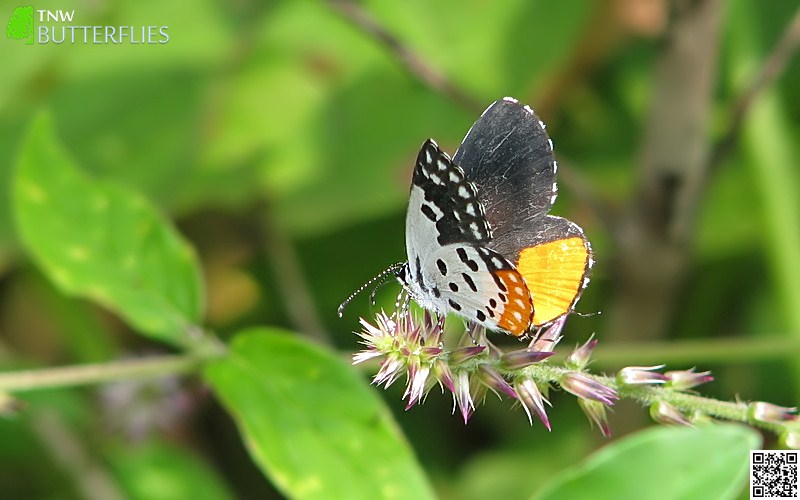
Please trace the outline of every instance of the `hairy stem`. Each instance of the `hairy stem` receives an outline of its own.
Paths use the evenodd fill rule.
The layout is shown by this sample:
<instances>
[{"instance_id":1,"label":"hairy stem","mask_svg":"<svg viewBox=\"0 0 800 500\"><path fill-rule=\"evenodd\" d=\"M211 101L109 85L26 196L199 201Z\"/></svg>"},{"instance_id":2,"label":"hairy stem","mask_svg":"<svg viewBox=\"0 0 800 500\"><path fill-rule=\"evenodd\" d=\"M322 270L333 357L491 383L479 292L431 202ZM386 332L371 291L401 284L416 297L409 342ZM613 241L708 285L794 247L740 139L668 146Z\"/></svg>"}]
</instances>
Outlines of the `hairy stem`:
<instances>
[{"instance_id":1,"label":"hairy stem","mask_svg":"<svg viewBox=\"0 0 800 500\"><path fill-rule=\"evenodd\" d=\"M172 374L193 372L209 356L193 354L162 356L140 359L131 359L100 363L8 372L0 373L0 392L13 393L103 383L126 379L159 377Z\"/></svg>"},{"instance_id":2,"label":"hairy stem","mask_svg":"<svg viewBox=\"0 0 800 500\"><path fill-rule=\"evenodd\" d=\"M636 385L622 384L614 377L595 375L583 372L584 375L614 390L621 399L627 399L636 401L645 406L661 401L667 402L685 414L691 415L697 412L716 418L744 423L752 426L761 428L772 432L779 433L785 428L780 424L757 421L750 418L748 403L723 401L675 390L667 387L655 385ZM525 373L534 379L537 383L558 385L568 373L575 373L574 369L547 363L539 363L524 369ZM514 376L517 372L505 372L505 376ZM498 365L498 370L502 371Z\"/></svg>"}]
</instances>

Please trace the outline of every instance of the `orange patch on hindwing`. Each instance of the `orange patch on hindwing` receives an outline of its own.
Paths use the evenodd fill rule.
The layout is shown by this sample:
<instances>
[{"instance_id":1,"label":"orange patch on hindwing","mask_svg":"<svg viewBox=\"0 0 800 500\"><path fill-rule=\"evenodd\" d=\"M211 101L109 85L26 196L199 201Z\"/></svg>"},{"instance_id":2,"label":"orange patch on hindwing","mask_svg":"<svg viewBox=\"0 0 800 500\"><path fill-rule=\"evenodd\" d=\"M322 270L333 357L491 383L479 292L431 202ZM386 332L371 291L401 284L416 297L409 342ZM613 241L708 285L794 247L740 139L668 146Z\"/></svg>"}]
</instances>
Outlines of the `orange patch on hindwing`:
<instances>
[{"instance_id":1,"label":"orange patch on hindwing","mask_svg":"<svg viewBox=\"0 0 800 500\"><path fill-rule=\"evenodd\" d=\"M570 237L523 249L520 253L517 268L526 281L535 305L535 313L532 322L534 326L539 326L547 323L570 311L584 286L584 281L590 260L588 245L583 237Z\"/></svg>"},{"instance_id":2,"label":"orange patch on hindwing","mask_svg":"<svg viewBox=\"0 0 800 500\"><path fill-rule=\"evenodd\" d=\"M499 308L502 312L497 322L498 326L516 336L520 336L526 333L529 329L533 315L533 306L530 293L521 274L513 269L497 270L492 273L498 286L499 290L497 299Z\"/></svg>"}]
</instances>

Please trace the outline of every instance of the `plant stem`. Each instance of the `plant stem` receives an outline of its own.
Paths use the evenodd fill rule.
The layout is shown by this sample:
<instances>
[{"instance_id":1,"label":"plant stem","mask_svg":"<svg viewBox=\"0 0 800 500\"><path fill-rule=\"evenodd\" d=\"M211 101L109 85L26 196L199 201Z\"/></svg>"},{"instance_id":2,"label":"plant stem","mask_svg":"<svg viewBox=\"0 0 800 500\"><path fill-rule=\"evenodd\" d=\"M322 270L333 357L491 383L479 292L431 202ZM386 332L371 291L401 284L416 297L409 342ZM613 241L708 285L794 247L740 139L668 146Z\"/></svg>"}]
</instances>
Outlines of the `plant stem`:
<instances>
[{"instance_id":1,"label":"plant stem","mask_svg":"<svg viewBox=\"0 0 800 500\"><path fill-rule=\"evenodd\" d=\"M12 393L110 382L125 379L157 377L167 375L194 371L206 357L193 353L181 355L162 356L139 359L120 360L111 362L8 372L0 373L0 392Z\"/></svg>"},{"instance_id":2,"label":"plant stem","mask_svg":"<svg viewBox=\"0 0 800 500\"><path fill-rule=\"evenodd\" d=\"M691 415L697 412L713 417L742 423L767 430L775 433L779 433L786 428L782 424L758 421L750 418L748 403L723 401L688 393L657 385L638 385L622 384L615 377L603 376L582 372L584 376L591 378L614 390L620 398L634 400L645 406L661 401L667 402L686 415ZM544 362L527 367L523 371L538 383L557 384L568 374L576 370ZM519 372L505 372L506 375L514 376Z\"/></svg>"}]
</instances>

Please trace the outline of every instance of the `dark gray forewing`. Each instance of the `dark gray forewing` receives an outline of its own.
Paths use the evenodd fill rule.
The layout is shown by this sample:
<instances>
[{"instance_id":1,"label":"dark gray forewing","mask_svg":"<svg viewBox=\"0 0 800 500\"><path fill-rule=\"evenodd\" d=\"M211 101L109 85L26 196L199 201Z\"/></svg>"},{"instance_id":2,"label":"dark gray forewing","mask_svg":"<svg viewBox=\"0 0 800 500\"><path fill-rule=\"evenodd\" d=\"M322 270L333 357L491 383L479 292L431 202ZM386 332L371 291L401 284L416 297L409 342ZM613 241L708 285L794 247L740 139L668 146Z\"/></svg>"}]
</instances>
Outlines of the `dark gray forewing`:
<instances>
[{"instance_id":1,"label":"dark gray forewing","mask_svg":"<svg viewBox=\"0 0 800 500\"><path fill-rule=\"evenodd\" d=\"M467 134L452 161L463 170L469 180L475 183L488 221L496 238L520 221L528 221L545 215L553 204L556 195L555 174L556 167L551 142L545 131L542 123L531 109L510 98L504 98L493 103L475 123Z\"/></svg>"}]
</instances>

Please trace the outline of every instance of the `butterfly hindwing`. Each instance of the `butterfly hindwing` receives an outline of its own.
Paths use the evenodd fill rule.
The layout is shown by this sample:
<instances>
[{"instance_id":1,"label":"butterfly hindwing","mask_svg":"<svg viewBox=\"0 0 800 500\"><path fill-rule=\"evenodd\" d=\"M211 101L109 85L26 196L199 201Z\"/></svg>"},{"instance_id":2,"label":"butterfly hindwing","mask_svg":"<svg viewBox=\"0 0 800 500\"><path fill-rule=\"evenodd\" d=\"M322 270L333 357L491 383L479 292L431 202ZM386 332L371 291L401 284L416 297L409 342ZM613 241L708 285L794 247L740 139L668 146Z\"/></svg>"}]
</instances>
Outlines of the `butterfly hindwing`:
<instances>
[{"instance_id":1,"label":"butterfly hindwing","mask_svg":"<svg viewBox=\"0 0 800 500\"><path fill-rule=\"evenodd\" d=\"M532 326L542 326L571 311L588 283L588 274L593 264L590 244L579 226L564 218L548 215L530 221L527 228L522 227L504 234L491 242L490 247L507 257L524 278L532 296L535 309Z\"/></svg>"},{"instance_id":2,"label":"butterfly hindwing","mask_svg":"<svg viewBox=\"0 0 800 500\"><path fill-rule=\"evenodd\" d=\"M527 331L532 319L534 311L530 293L521 274L516 270L514 265L497 252L484 247L467 246L460 244L451 244L443 247L422 262L422 269L433 296L436 309L444 312L452 311L472 321L492 330L502 330L517 336L523 335Z\"/></svg>"}]
</instances>

